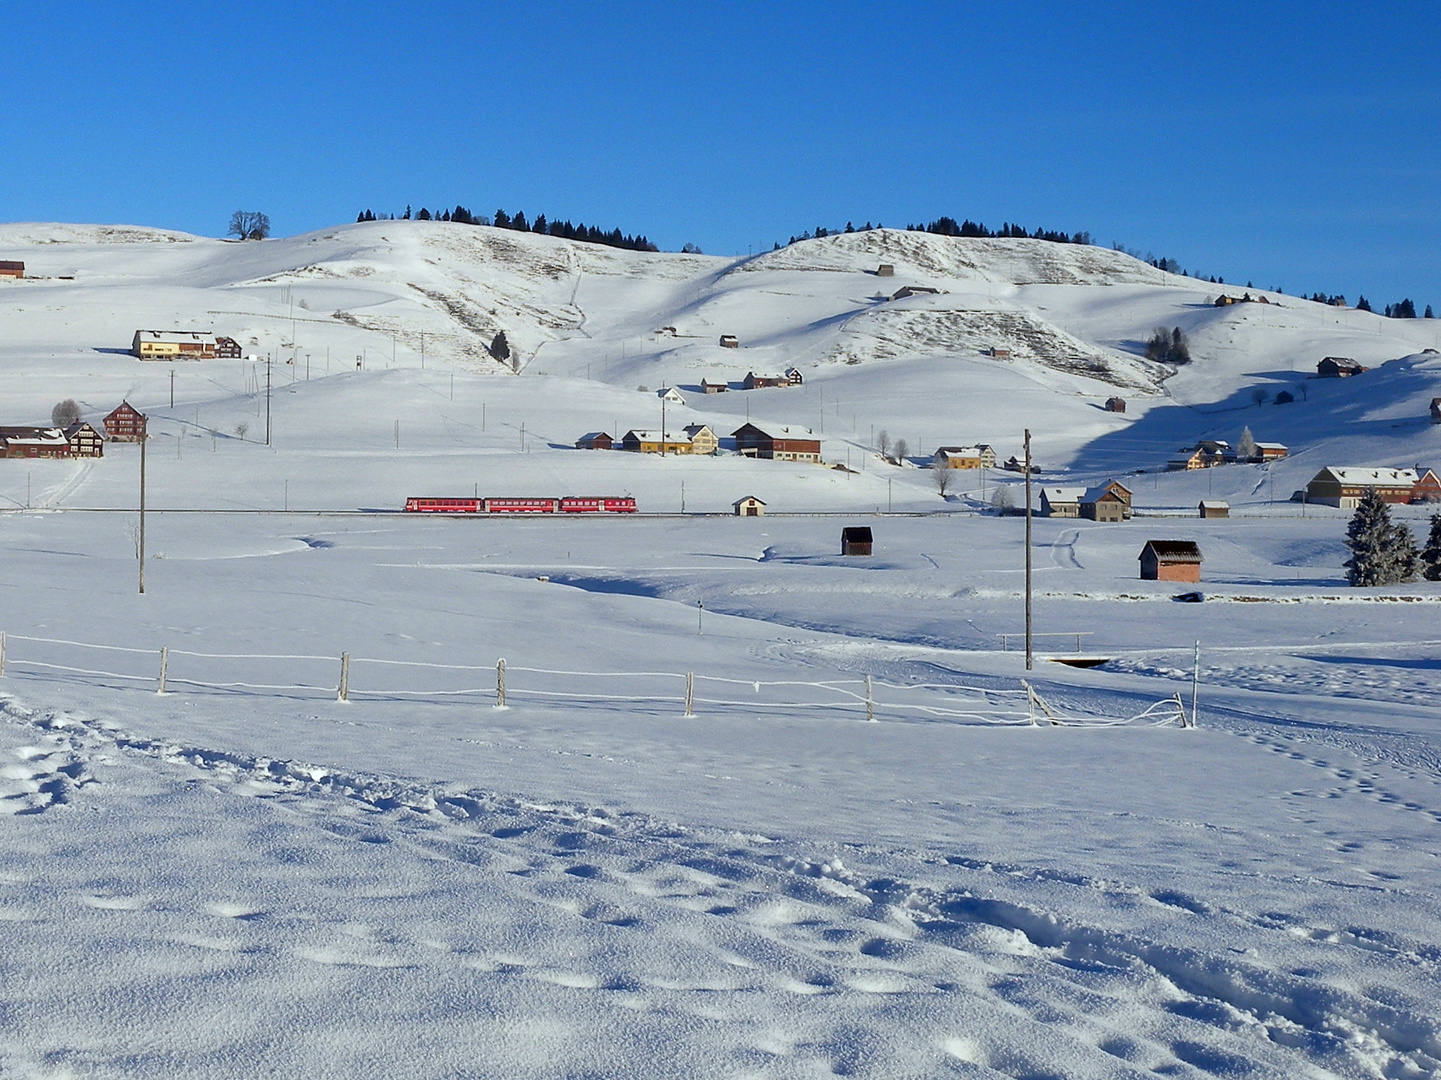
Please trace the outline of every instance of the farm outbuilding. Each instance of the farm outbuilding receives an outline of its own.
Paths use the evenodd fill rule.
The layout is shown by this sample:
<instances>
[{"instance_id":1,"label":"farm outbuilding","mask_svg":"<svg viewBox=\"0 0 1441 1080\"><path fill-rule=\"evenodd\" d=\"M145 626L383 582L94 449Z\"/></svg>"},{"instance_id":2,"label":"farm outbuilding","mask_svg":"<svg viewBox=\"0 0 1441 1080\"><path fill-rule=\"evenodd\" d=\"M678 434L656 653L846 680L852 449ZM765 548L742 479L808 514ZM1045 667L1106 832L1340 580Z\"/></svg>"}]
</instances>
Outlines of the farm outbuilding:
<instances>
[{"instance_id":1,"label":"farm outbuilding","mask_svg":"<svg viewBox=\"0 0 1441 1080\"><path fill-rule=\"evenodd\" d=\"M0 261L0 277L9 277L19 279L24 277L25 269L25 265L23 261Z\"/></svg>"},{"instance_id":2,"label":"farm outbuilding","mask_svg":"<svg viewBox=\"0 0 1441 1080\"><path fill-rule=\"evenodd\" d=\"M738 338L734 335L720 335L719 340L720 347L729 348L739 348L739 343Z\"/></svg>"},{"instance_id":3,"label":"farm outbuilding","mask_svg":"<svg viewBox=\"0 0 1441 1080\"><path fill-rule=\"evenodd\" d=\"M895 271L894 264L880 263L875 274L880 277L890 277L894 276Z\"/></svg>"},{"instance_id":4,"label":"farm outbuilding","mask_svg":"<svg viewBox=\"0 0 1441 1080\"><path fill-rule=\"evenodd\" d=\"M1202 557L1199 547L1194 541L1164 540L1151 540L1146 543L1139 557L1141 579L1195 583L1200 581Z\"/></svg>"},{"instance_id":5,"label":"farm outbuilding","mask_svg":"<svg viewBox=\"0 0 1441 1080\"><path fill-rule=\"evenodd\" d=\"M1202 500L1198 506L1199 518L1229 518L1230 507L1228 502L1220 500Z\"/></svg>"},{"instance_id":6,"label":"farm outbuilding","mask_svg":"<svg viewBox=\"0 0 1441 1080\"><path fill-rule=\"evenodd\" d=\"M843 527L841 539L841 555L846 556L870 556L873 552L873 536L871 527L861 526Z\"/></svg>"},{"instance_id":7,"label":"farm outbuilding","mask_svg":"<svg viewBox=\"0 0 1441 1080\"><path fill-rule=\"evenodd\" d=\"M614 446L614 440L607 432L588 432L575 442L576 449L597 450L611 450Z\"/></svg>"},{"instance_id":8,"label":"farm outbuilding","mask_svg":"<svg viewBox=\"0 0 1441 1080\"><path fill-rule=\"evenodd\" d=\"M737 500L733 505L736 516L764 516L766 503L757 497L752 495Z\"/></svg>"},{"instance_id":9,"label":"farm outbuilding","mask_svg":"<svg viewBox=\"0 0 1441 1080\"><path fill-rule=\"evenodd\" d=\"M1126 413L1126 403L1124 399L1116 396L1111 396L1105 403L1105 411L1116 413Z\"/></svg>"},{"instance_id":10,"label":"farm outbuilding","mask_svg":"<svg viewBox=\"0 0 1441 1080\"><path fill-rule=\"evenodd\" d=\"M1431 399L1430 408L1430 414L1431 422L1435 424L1441 424L1441 397Z\"/></svg>"}]
</instances>

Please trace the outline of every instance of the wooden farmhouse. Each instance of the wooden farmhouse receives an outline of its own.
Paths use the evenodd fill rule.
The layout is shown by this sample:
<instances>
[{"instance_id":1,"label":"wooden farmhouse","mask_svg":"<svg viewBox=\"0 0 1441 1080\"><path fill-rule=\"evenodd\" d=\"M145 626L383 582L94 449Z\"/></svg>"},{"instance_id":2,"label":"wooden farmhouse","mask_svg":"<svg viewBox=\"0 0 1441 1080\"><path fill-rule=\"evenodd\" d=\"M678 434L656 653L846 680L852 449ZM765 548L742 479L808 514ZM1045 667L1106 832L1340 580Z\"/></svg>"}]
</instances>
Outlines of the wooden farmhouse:
<instances>
[{"instance_id":1,"label":"wooden farmhouse","mask_svg":"<svg viewBox=\"0 0 1441 1080\"><path fill-rule=\"evenodd\" d=\"M129 405L127 401L123 401L120 405L104 418L102 422L106 437L109 441L130 442L142 442L146 436L146 417Z\"/></svg>"},{"instance_id":2,"label":"wooden farmhouse","mask_svg":"<svg viewBox=\"0 0 1441 1080\"><path fill-rule=\"evenodd\" d=\"M669 403L680 404L685 404L684 398L678 391L671 387L661 387L656 393L658 398Z\"/></svg>"},{"instance_id":3,"label":"wooden farmhouse","mask_svg":"<svg viewBox=\"0 0 1441 1080\"><path fill-rule=\"evenodd\" d=\"M684 427L684 432L691 445L691 453L702 455L713 455L719 451L719 438L709 426L704 424L691 424Z\"/></svg>"},{"instance_id":4,"label":"wooden farmhouse","mask_svg":"<svg viewBox=\"0 0 1441 1080\"><path fill-rule=\"evenodd\" d=\"M1230 514L1229 502L1218 500L1202 500L1198 506L1199 517L1204 519L1211 518L1229 518Z\"/></svg>"},{"instance_id":5,"label":"wooden farmhouse","mask_svg":"<svg viewBox=\"0 0 1441 1080\"><path fill-rule=\"evenodd\" d=\"M1105 411L1116 413L1126 413L1126 404L1125 400L1117 396L1112 396L1106 400L1104 407Z\"/></svg>"},{"instance_id":6,"label":"wooden farmhouse","mask_svg":"<svg viewBox=\"0 0 1441 1080\"><path fill-rule=\"evenodd\" d=\"M1375 491L1384 502L1396 504L1430 501L1441 497L1441 484L1432 470L1381 468L1327 467L1314 476L1305 489L1306 502L1335 506L1344 509L1354 509L1368 491Z\"/></svg>"},{"instance_id":7,"label":"wooden farmhouse","mask_svg":"<svg viewBox=\"0 0 1441 1080\"><path fill-rule=\"evenodd\" d=\"M104 436L92 426L84 421L77 421L65 429L65 435L70 447L70 457L103 457Z\"/></svg>"},{"instance_id":8,"label":"wooden farmhouse","mask_svg":"<svg viewBox=\"0 0 1441 1080\"><path fill-rule=\"evenodd\" d=\"M804 381L803 373L796 366L791 366L786 369L784 373L786 384L792 386L798 386L803 385Z\"/></svg>"},{"instance_id":9,"label":"wooden farmhouse","mask_svg":"<svg viewBox=\"0 0 1441 1080\"><path fill-rule=\"evenodd\" d=\"M841 556L870 556L873 552L873 535L870 527L862 526L843 527L841 541Z\"/></svg>"},{"instance_id":10,"label":"wooden farmhouse","mask_svg":"<svg viewBox=\"0 0 1441 1080\"><path fill-rule=\"evenodd\" d=\"M1026 472L1025 463L1014 455L1003 464L1002 468L1009 471L1020 473Z\"/></svg>"},{"instance_id":11,"label":"wooden farmhouse","mask_svg":"<svg viewBox=\"0 0 1441 1080\"><path fill-rule=\"evenodd\" d=\"M632 429L623 436L621 443L621 450L633 452L663 454L690 454L694 450L688 437L671 435L668 431L663 437L660 431L644 429Z\"/></svg>"},{"instance_id":12,"label":"wooden farmhouse","mask_svg":"<svg viewBox=\"0 0 1441 1080\"><path fill-rule=\"evenodd\" d=\"M800 429L781 428L774 434L763 430L750 422L733 432L737 450L742 456L791 461L820 462L820 440L801 436ZM805 435L810 436L810 431L806 430Z\"/></svg>"},{"instance_id":13,"label":"wooden farmhouse","mask_svg":"<svg viewBox=\"0 0 1441 1080\"><path fill-rule=\"evenodd\" d=\"M1317 363L1317 378L1350 377L1363 373L1369 369L1349 358L1339 357L1326 357Z\"/></svg>"},{"instance_id":14,"label":"wooden farmhouse","mask_svg":"<svg viewBox=\"0 0 1441 1080\"><path fill-rule=\"evenodd\" d=\"M239 358L241 354L240 346L231 338L195 332L183 331L137 330L133 337L131 351L137 358L144 360L210 359L219 357Z\"/></svg>"},{"instance_id":15,"label":"wooden farmhouse","mask_svg":"<svg viewBox=\"0 0 1441 1080\"><path fill-rule=\"evenodd\" d=\"M747 373L742 383L743 389L748 390L767 388L782 387L791 385L786 376L782 375L756 373L752 371Z\"/></svg>"},{"instance_id":16,"label":"wooden farmhouse","mask_svg":"<svg viewBox=\"0 0 1441 1080\"><path fill-rule=\"evenodd\" d=\"M25 273L25 265L23 261L10 261L0 261L0 277L5 277L19 279L23 278Z\"/></svg>"},{"instance_id":17,"label":"wooden farmhouse","mask_svg":"<svg viewBox=\"0 0 1441 1080\"><path fill-rule=\"evenodd\" d=\"M1410 503L1432 503L1441 502L1441 480L1433 470L1427 469L1422 471L1417 483L1413 488Z\"/></svg>"},{"instance_id":18,"label":"wooden farmhouse","mask_svg":"<svg viewBox=\"0 0 1441 1080\"><path fill-rule=\"evenodd\" d=\"M984 444L979 444L972 446L944 446L937 449L933 457L933 466L941 468L966 469L993 468L996 463L996 456L992 447Z\"/></svg>"},{"instance_id":19,"label":"wooden farmhouse","mask_svg":"<svg viewBox=\"0 0 1441 1080\"><path fill-rule=\"evenodd\" d=\"M1152 540L1146 543L1139 557L1141 579L1195 583L1201 580L1202 555L1198 546L1194 541Z\"/></svg>"},{"instance_id":20,"label":"wooden farmhouse","mask_svg":"<svg viewBox=\"0 0 1441 1080\"><path fill-rule=\"evenodd\" d=\"M575 442L576 449L597 450L610 450L614 448L614 440L607 432L588 432Z\"/></svg>"},{"instance_id":21,"label":"wooden farmhouse","mask_svg":"<svg viewBox=\"0 0 1441 1080\"><path fill-rule=\"evenodd\" d=\"M1079 517L1101 522L1120 522L1132 518L1132 492L1118 481L1112 480L1088 489L1078 501Z\"/></svg>"},{"instance_id":22,"label":"wooden farmhouse","mask_svg":"<svg viewBox=\"0 0 1441 1080\"><path fill-rule=\"evenodd\" d=\"M1430 408L1430 416L1432 424L1441 424L1441 397L1431 399Z\"/></svg>"},{"instance_id":23,"label":"wooden farmhouse","mask_svg":"<svg viewBox=\"0 0 1441 1080\"><path fill-rule=\"evenodd\" d=\"M706 394L711 394L728 392L730 384L726 381L715 381L707 378L703 378L700 383L702 391Z\"/></svg>"},{"instance_id":24,"label":"wooden farmhouse","mask_svg":"<svg viewBox=\"0 0 1441 1080\"><path fill-rule=\"evenodd\" d=\"M4 426L0 428L0 458L40 458L44 459L69 458L71 454L70 443L61 429L52 427Z\"/></svg>"},{"instance_id":25,"label":"wooden farmhouse","mask_svg":"<svg viewBox=\"0 0 1441 1080\"><path fill-rule=\"evenodd\" d=\"M1202 440L1196 447L1184 449L1185 456L1168 461L1168 470L1187 470L1213 467L1224 464L1234 463L1236 459L1235 453L1227 442L1219 440Z\"/></svg>"},{"instance_id":26,"label":"wooden farmhouse","mask_svg":"<svg viewBox=\"0 0 1441 1080\"><path fill-rule=\"evenodd\" d=\"M1079 507L1080 500L1086 493L1086 489L1079 487L1042 487L1040 495L1040 514L1049 517L1076 518L1080 516Z\"/></svg>"},{"instance_id":27,"label":"wooden farmhouse","mask_svg":"<svg viewBox=\"0 0 1441 1080\"><path fill-rule=\"evenodd\" d=\"M1288 456L1289 451L1286 445L1278 443L1263 443L1257 442L1255 446L1255 452L1251 459L1254 462L1266 462L1283 459Z\"/></svg>"},{"instance_id":28,"label":"wooden farmhouse","mask_svg":"<svg viewBox=\"0 0 1441 1080\"><path fill-rule=\"evenodd\" d=\"M764 516L766 503L755 496L751 495L738 500L733 505L736 516Z\"/></svg>"}]
</instances>

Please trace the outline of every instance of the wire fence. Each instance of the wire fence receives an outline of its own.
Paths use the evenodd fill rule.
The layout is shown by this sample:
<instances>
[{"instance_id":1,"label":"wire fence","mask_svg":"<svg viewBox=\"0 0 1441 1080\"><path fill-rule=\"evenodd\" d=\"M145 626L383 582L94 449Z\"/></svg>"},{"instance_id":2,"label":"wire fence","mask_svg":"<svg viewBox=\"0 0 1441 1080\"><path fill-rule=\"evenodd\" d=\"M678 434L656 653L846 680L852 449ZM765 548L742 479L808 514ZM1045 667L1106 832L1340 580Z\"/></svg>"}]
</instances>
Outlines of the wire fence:
<instances>
[{"instance_id":1,"label":"wire fence","mask_svg":"<svg viewBox=\"0 0 1441 1080\"><path fill-rule=\"evenodd\" d=\"M1195 726L1179 695L1155 701L1134 716L1094 715L1054 707L1024 680L1015 689L943 682L910 683L886 682L869 675L852 679L741 679L688 672L644 671L594 672L509 665L501 658L493 665L472 665L341 655L203 652L162 647L157 650L0 633L0 678L16 677L163 694L179 688L190 694L259 696L306 701L459 704L505 709L546 706L601 712L624 711L687 717L753 716L796 717L830 715L867 721L934 722L997 726Z\"/></svg>"}]
</instances>

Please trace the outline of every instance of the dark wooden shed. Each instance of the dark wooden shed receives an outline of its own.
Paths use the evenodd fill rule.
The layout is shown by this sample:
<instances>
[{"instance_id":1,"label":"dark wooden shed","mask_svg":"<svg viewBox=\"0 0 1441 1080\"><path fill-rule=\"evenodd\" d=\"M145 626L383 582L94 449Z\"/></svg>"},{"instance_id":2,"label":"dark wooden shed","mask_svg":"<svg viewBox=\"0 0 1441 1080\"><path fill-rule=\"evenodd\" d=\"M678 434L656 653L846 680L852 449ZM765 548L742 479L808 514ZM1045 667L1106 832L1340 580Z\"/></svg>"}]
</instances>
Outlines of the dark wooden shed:
<instances>
[{"instance_id":1,"label":"dark wooden shed","mask_svg":"<svg viewBox=\"0 0 1441 1080\"><path fill-rule=\"evenodd\" d=\"M863 526L843 527L841 541L841 555L846 556L872 556L873 542L872 528Z\"/></svg>"}]
</instances>

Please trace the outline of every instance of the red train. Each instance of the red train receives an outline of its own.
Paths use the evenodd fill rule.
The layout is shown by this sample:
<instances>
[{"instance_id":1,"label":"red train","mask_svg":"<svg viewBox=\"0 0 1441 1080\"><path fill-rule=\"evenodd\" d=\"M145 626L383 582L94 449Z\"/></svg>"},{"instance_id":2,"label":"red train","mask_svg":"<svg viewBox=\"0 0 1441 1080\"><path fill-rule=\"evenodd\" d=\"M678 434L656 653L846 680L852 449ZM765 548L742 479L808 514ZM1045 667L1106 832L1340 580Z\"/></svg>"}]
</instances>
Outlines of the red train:
<instances>
[{"instance_id":1,"label":"red train","mask_svg":"<svg viewBox=\"0 0 1441 1080\"><path fill-rule=\"evenodd\" d=\"M636 499L629 496L568 496L560 498L479 497L475 498L408 497L404 508L405 512L436 513L489 513L493 514L568 513L637 513Z\"/></svg>"}]
</instances>

